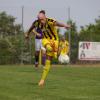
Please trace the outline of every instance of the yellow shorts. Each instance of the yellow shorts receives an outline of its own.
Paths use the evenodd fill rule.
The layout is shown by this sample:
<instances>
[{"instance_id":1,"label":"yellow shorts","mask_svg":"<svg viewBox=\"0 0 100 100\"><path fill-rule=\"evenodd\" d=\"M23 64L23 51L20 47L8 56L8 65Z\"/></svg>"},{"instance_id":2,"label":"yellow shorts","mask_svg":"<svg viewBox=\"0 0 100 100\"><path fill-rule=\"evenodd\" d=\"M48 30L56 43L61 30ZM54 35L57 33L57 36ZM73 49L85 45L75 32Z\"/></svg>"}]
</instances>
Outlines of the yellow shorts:
<instances>
[{"instance_id":1,"label":"yellow shorts","mask_svg":"<svg viewBox=\"0 0 100 100\"><path fill-rule=\"evenodd\" d=\"M46 46L49 45L50 45L51 48L52 46L52 52L47 52L47 55L52 56L57 56L58 48L58 40L52 40L46 39L42 39L42 46L47 49Z\"/></svg>"}]
</instances>

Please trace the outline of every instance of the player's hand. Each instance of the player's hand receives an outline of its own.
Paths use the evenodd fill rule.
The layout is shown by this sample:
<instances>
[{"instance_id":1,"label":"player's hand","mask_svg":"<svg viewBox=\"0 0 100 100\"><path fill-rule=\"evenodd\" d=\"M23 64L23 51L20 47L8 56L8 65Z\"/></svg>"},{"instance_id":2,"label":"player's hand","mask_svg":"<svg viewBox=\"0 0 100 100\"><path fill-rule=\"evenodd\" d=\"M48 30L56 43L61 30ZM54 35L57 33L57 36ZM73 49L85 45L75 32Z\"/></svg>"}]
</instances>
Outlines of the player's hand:
<instances>
[{"instance_id":1,"label":"player's hand","mask_svg":"<svg viewBox=\"0 0 100 100\"><path fill-rule=\"evenodd\" d=\"M25 44L28 44L29 42L29 37L27 33L25 33Z\"/></svg>"},{"instance_id":2,"label":"player's hand","mask_svg":"<svg viewBox=\"0 0 100 100\"><path fill-rule=\"evenodd\" d=\"M71 27L71 25L65 25L66 30L67 29L70 29Z\"/></svg>"},{"instance_id":3,"label":"player's hand","mask_svg":"<svg viewBox=\"0 0 100 100\"><path fill-rule=\"evenodd\" d=\"M25 39L29 39L29 37L27 33L25 33Z\"/></svg>"},{"instance_id":4,"label":"player's hand","mask_svg":"<svg viewBox=\"0 0 100 100\"><path fill-rule=\"evenodd\" d=\"M41 34L40 34L34 30L32 30L33 33L39 37L41 37Z\"/></svg>"},{"instance_id":5,"label":"player's hand","mask_svg":"<svg viewBox=\"0 0 100 100\"><path fill-rule=\"evenodd\" d=\"M37 33L36 35L39 37L41 37L41 34Z\"/></svg>"}]
</instances>

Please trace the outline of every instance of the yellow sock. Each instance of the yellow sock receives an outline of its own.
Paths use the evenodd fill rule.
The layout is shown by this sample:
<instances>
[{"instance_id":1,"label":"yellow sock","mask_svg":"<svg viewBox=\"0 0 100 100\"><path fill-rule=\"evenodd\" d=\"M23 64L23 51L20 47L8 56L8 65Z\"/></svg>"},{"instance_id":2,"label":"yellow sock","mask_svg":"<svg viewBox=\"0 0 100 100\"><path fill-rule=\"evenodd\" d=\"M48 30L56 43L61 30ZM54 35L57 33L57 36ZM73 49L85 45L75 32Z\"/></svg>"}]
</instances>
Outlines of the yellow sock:
<instances>
[{"instance_id":1,"label":"yellow sock","mask_svg":"<svg viewBox=\"0 0 100 100\"><path fill-rule=\"evenodd\" d=\"M45 66L42 74L42 78L40 79L45 80L49 71L51 66L50 65L51 61L50 60L46 60Z\"/></svg>"},{"instance_id":2,"label":"yellow sock","mask_svg":"<svg viewBox=\"0 0 100 100\"><path fill-rule=\"evenodd\" d=\"M57 58L57 52L54 52L53 58L54 57L56 60Z\"/></svg>"}]
</instances>

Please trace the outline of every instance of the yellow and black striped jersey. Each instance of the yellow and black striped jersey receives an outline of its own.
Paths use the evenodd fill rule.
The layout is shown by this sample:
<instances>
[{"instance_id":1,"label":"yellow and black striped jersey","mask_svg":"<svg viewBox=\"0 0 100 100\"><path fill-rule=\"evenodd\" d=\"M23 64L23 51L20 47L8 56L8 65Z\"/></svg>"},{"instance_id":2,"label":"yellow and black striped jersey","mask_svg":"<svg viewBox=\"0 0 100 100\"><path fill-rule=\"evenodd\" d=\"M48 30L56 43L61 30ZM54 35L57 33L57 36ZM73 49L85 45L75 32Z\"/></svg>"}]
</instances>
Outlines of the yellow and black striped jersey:
<instances>
[{"instance_id":1,"label":"yellow and black striped jersey","mask_svg":"<svg viewBox=\"0 0 100 100\"><path fill-rule=\"evenodd\" d=\"M34 21L32 25L32 28L40 28L42 30L43 38L55 40L58 40L57 27L56 29L55 23L56 21L55 20L50 18L46 18L46 22L44 26L39 20Z\"/></svg>"},{"instance_id":2,"label":"yellow and black striped jersey","mask_svg":"<svg viewBox=\"0 0 100 100\"><path fill-rule=\"evenodd\" d=\"M69 50L69 45L68 41L61 41L59 42L59 46L61 49L61 55L65 55L68 54Z\"/></svg>"}]
</instances>

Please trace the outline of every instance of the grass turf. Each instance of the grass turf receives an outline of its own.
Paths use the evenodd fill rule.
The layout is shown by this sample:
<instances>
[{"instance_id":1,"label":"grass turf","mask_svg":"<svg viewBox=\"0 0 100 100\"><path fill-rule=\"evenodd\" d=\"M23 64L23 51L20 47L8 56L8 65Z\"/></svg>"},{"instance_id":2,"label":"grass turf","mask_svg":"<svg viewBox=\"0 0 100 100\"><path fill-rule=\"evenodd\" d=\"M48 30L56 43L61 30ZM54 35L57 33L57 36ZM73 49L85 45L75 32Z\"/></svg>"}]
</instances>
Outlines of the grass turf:
<instances>
[{"instance_id":1,"label":"grass turf","mask_svg":"<svg viewBox=\"0 0 100 100\"><path fill-rule=\"evenodd\" d=\"M19 66L15 65L11 66L10 65L8 66L0 66L0 100L100 100L100 67L88 67L81 66L81 65L77 67L69 65L67 66L64 65L60 67L52 67L52 68L48 76L45 86L42 88L38 87L38 85L37 84L40 78L42 72L42 68L39 68L37 71L32 65L26 66Z\"/></svg>"}]
</instances>

